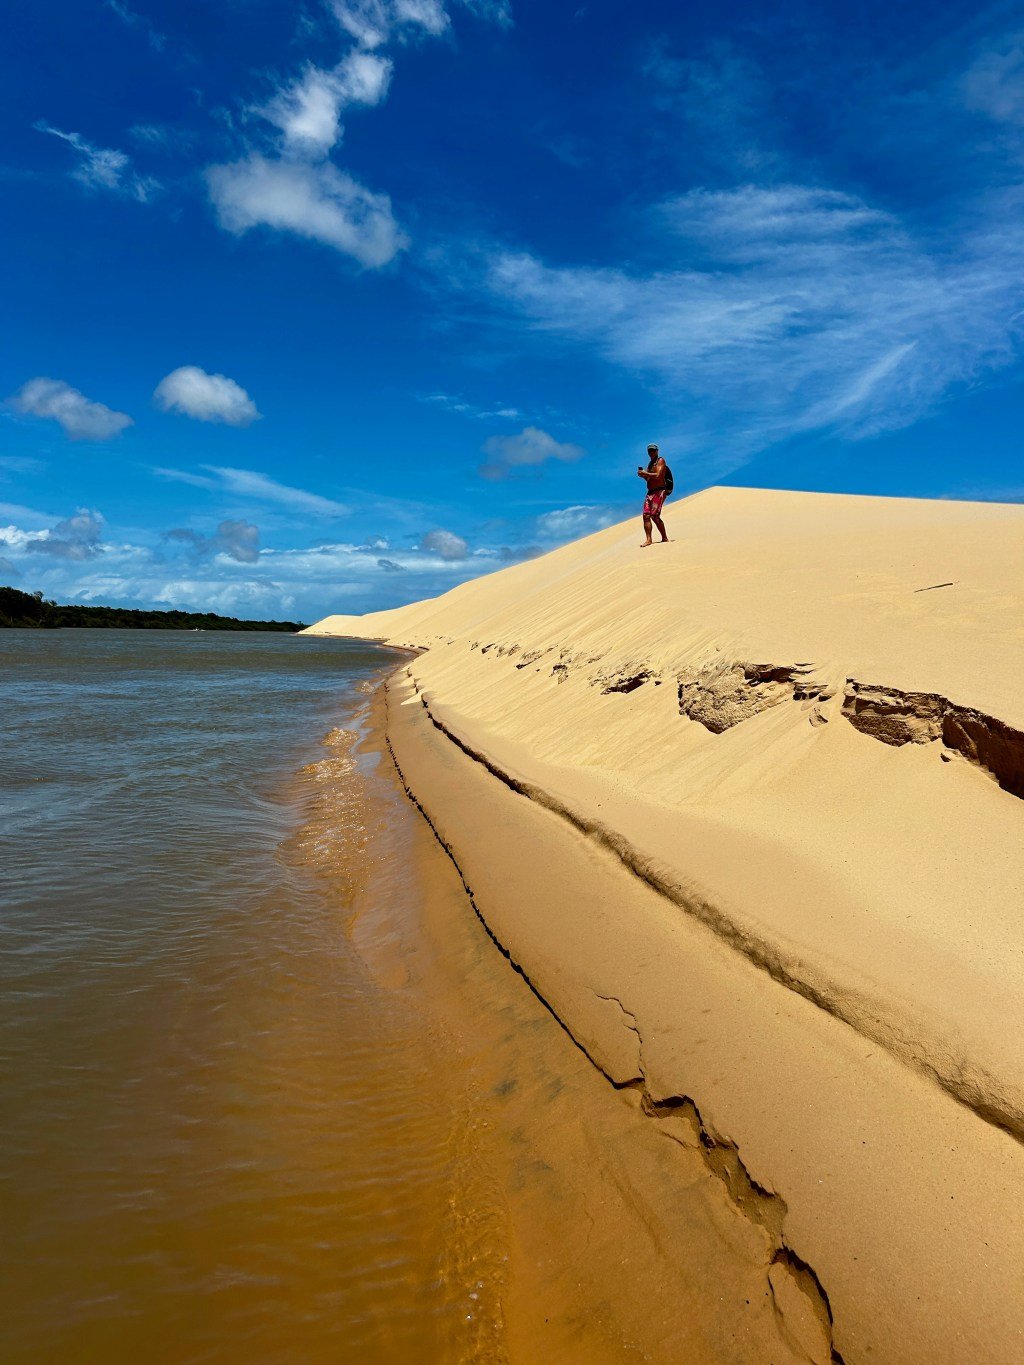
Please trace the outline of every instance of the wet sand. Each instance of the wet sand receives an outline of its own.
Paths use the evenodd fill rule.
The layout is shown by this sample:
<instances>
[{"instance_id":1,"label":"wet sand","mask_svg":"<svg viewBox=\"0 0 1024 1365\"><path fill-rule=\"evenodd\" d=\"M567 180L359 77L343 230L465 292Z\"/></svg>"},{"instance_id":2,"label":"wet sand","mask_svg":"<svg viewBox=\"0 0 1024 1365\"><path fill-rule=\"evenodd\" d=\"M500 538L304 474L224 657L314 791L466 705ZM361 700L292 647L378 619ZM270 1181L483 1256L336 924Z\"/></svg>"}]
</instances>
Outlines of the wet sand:
<instances>
[{"instance_id":1,"label":"wet sand","mask_svg":"<svg viewBox=\"0 0 1024 1365\"><path fill-rule=\"evenodd\" d=\"M388 989L408 992L443 1028L449 1053L448 1086L461 1091L473 1117L461 1140L460 1169L471 1172L452 1242L456 1262L449 1271L487 1301L489 1328L472 1359L567 1362L794 1361L806 1359L797 1339L808 1325L783 1314L766 1273L775 1251L768 1228L735 1197L735 1172L706 1153L686 1115L646 1113L640 1088L614 1084L591 1061L495 941L472 903L461 873L426 821L415 815L411 847L423 914L416 931L388 935L371 891L351 930ZM406 797L402 776L390 764L388 712L383 693L377 700L369 746L381 752L397 792Z\"/></svg>"}]
</instances>

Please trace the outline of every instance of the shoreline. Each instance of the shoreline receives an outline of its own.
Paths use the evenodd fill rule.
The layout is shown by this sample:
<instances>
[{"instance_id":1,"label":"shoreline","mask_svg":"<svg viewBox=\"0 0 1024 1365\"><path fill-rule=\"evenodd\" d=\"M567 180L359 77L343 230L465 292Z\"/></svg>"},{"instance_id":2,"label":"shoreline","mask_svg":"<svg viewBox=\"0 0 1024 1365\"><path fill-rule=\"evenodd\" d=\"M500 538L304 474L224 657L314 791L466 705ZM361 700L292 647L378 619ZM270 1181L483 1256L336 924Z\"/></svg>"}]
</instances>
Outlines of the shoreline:
<instances>
[{"instance_id":1,"label":"shoreline","mask_svg":"<svg viewBox=\"0 0 1024 1365\"><path fill-rule=\"evenodd\" d=\"M1024 1253L1018 1198L1024 1177L1024 1153L1006 1134L980 1121L886 1053L858 1048L853 1031L758 970L679 913L565 820L505 786L434 726L410 678L388 682L388 738L404 783L454 863L489 934L594 1064L616 1087L637 1089L649 1120L700 1155L744 1217L767 1232L772 1246L763 1273L776 1310L800 1325L788 1329L812 1360L1007 1360L1019 1341L1019 1269ZM526 873L519 852L503 855L488 826L544 862L544 874ZM702 1015L716 1018L714 1040L700 1040ZM948 1298L937 1287L955 1274L962 1293ZM678 998L678 980L685 979L691 999L684 1007ZM771 1033L758 1039L766 1017L774 1020ZM823 1093L835 1114L818 1112ZM869 1255L860 1267L851 1242Z\"/></svg>"},{"instance_id":2,"label":"shoreline","mask_svg":"<svg viewBox=\"0 0 1024 1365\"><path fill-rule=\"evenodd\" d=\"M613 1082L501 940L466 881L456 852L440 835L401 767L405 726L395 724L395 692L405 665L388 674L372 700L366 745L386 760L390 780L415 820L411 860L423 908L412 942L416 944L414 978L406 983L442 1019L448 1040L472 1052L473 1126L489 1171L478 1184L491 1188L503 1211L507 1266L497 1299L502 1331L495 1359L551 1361L572 1365L582 1357L611 1365L639 1351L644 1359L669 1365L680 1358L788 1365L830 1357L814 1350L829 1328L812 1279L795 1261L775 1267L773 1283L764 1272L772 1253L769 1225L731 1192L746 1176L724 1148L710 1160L688 1129L686 1115L666 1114L651 1122L641 1087ZM392 945L393 985L404 972L409 940ZM460 1160L474 1164L470 1149Z\"/></svg>"}]
</instances>

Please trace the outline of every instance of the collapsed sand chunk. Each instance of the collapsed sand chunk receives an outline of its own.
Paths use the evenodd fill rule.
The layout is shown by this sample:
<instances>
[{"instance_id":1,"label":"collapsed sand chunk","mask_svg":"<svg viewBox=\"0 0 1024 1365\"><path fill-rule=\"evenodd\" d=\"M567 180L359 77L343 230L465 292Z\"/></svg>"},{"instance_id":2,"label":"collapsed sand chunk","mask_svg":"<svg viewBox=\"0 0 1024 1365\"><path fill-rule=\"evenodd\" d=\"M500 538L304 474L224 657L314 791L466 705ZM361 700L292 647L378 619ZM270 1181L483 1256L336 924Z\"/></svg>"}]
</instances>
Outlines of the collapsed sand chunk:
<instances>
[{"instance_id":1,"label":"collapsed sand chunk","mask_svg":"<svg viewBox=\"0 0 1024 1365\"><path fill-rule=\"evenodd\" d=\"M679 713L698 722L711 732L718 734L770 708L787 701L827 700L832 694L825 684L816 682L808 677L814 666L808 663L781 665L762 663L725 662L709 666L690 676L682 675L678 682Z\"/></svg>"},{"instance_id":2,"label":"collapsed sand chunk","mask_svg":"<svg viewBox=\"0 0 1024 1365\"><path fill-rule=\"evenodd\" d=\"M940 740L946 749L991 773L1003 789L1018 797L1024 797L1024 733L1002 721L972 708L961 706L940 695L864 684L852 678L847 680L842 713L856 729L886 744L900 746L909 743L925 744Z\"/></svg>"}]
</instances>

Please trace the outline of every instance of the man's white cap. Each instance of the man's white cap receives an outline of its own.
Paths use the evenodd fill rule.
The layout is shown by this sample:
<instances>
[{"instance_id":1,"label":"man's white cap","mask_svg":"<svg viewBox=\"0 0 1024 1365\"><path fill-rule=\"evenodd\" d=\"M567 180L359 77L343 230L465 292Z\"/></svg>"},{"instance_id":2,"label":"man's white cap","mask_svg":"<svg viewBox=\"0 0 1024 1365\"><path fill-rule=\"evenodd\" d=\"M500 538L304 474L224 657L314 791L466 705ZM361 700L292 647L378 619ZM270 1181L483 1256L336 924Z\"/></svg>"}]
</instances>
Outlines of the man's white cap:
<instances>
[{"instance_id":1,"label":"man's white cap","mask_svg":"<svg viewBox=\"0 0 1024 1365\"><path fill-rule=\"evenodd\" d=\"M659 448L656 443L648 443L647 448L648 451L657 451Z\"/></svg>"}]
</instances>

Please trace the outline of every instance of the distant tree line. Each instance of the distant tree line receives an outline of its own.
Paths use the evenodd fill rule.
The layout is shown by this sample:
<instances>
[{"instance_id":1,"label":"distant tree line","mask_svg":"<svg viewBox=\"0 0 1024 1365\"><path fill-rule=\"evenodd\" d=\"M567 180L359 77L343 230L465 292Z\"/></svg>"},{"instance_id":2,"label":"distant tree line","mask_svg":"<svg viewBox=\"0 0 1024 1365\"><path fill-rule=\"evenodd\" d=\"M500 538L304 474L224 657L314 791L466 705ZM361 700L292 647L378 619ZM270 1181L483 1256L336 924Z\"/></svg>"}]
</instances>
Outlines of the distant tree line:
<instances>
[{"instance_id":1,"label":"distant tree line","mask_svg":"<svg viewBox=\"0 0 1024 1365\"><path fill-rule=\"evenodd\" d=\"M183 630L199 629L225 631L275 631L294 632L303 628L303 623L290 621L251 621L210 613L196 613L173 610L139 610L100 606L62 605L44 598L41 592L26 593L11 587L0 587L0 628L49 628L72 627Z\"/></svg>"}]
</instances>

